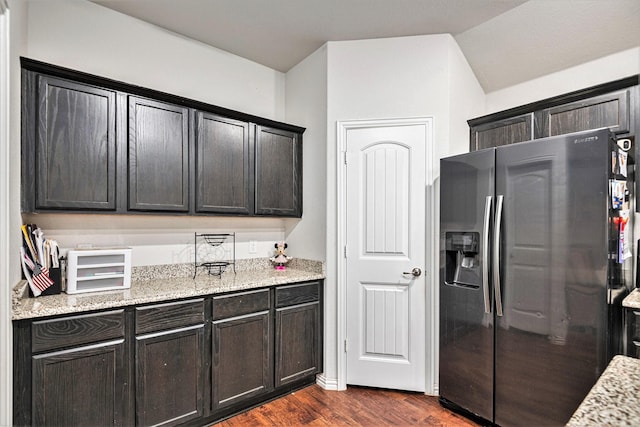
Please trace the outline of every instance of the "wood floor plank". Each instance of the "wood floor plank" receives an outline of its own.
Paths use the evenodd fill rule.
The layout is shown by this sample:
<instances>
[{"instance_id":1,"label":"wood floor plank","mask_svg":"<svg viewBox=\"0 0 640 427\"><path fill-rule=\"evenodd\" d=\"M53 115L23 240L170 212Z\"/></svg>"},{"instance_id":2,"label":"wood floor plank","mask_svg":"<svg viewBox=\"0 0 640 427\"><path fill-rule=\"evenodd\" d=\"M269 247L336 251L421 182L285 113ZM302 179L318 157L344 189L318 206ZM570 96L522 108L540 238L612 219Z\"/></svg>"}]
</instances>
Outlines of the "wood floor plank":
<instances>
[{"instance_id":1,"label":"wood floor plank","mask_svg":"<svg viewBox=\"0 0 640 427\"><path fill-rule=\"evenodd\" d=\"M419 393L350 386L346 391L327 391L316 385L312 385L214 425L218 427L275 426L306 426L315 427L338 426L407 426L421 425L448 427L475 427L479 425L440 406L437 397L429 396Z\"/></svg>"}]
</instances>

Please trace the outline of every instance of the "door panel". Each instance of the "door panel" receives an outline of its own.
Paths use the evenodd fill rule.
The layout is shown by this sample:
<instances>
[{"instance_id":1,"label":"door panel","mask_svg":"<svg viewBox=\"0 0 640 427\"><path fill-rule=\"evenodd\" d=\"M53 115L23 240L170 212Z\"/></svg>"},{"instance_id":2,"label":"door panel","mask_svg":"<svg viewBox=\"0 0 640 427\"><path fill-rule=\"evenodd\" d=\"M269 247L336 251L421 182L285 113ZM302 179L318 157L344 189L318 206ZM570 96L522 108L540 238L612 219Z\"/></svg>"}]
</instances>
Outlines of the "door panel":
<instances>
[{"instance_id":1,"label":"door panel","mask_svg":"<svg viewBox=\"0 0 640 427\"><path fill-rule=\"evenodd\" d=\"M276 359L275 368L275 386L279 387L299 380L317 373L320 369L319 340L320 329L319 328L320 305L318 301L299 305L277 309L275 322L276 326L275 355Z\"/></svg>"},{"instance_id":2,"label":"door panel","mask_svg":"<svg viewBox=\"0 0 640 427\"><path fill-rule=\"evenodd\" d=\"M124 358L124 339L114 341L64 350L57 352L33 356L32 365L33 369L33 425L87 426L92 425L122 425L123 407L122 385L127 381L123 374Z\"/></svg>"},{"instance_id":3,"label":"door panel","mask_svg":"<svg viewBox=\"0 0 640 427\"><path fill-rule=\"evenodd\" d=\"M256 126L255 157L255 214L260 215L269 215L302 217L302 136L296 133L263 126Z\"/></svg>"},{"instance_id":4,"label":"door panel","mask_svg":"<svg viewBox=\"0 0 640 427\"><path fill-rule=\"evenodd\" d=\"M424 271L425 255L425 151L426 131L423 125L349 129L347 136L347 339L347 384L425 391L424 359L425 315L425 276L406 274L416 267Z\"/></svg>"},{"instance_id":5,"label":"door panel","mask_svg":"<svg viewBox=\"0 0 640 427\"><path fill-rule=\"evenodd\" d=\"M202 368L203 364L204 324L184 328L144 335L136 337L136 425L143 426L175 425L199 418L204 414L203 392L204 388Z\"/></svg>"},{"instance_id":6,"label":"door panel","mask_svg":"<svg viewBox=\"0 0 640 427\"><path fill-rule=\"evenodd\" d=\"M189 152L188 109L180 106L131 96L129 100L129 166L129 210L172 211L185 212L189 210Z\"/></svg>"},{"instance_id":7,"label":"door panel","mask_svg":"<svg viewBox=\"0 0 640 427\"><path fill-rule=\"evenodd\" d=\"M51 77L41 76L39 82L37 145L37 168L35 178L36 208L108 210L116 210L116 171L115 167L116 151L116 122L115 92Z\"/></svg>"},{"instance_id":8,"label":"door panel","mask_svg":"<svg viewBox=\"0 0 640 427\"><path fill-rule=\"evenodd\" d=\"M629 132L630 126L630 89L601 95L545 109L539 113L543 127L543 136L545 137L607 127L617 134Z\"/></svg>"},{"instance_id":9,"label":"door panel","mask_svg":"<svg viewBox=\"0 0 640 427\"><path fill-rule=\"evenodd\" d=\"M408 287L392 286L372 284L363 284L365 314L366 336L365 341L367 354L373 354L380 358L386 357L392 359L408 361L409 335L408 317L398 315L398 313L407 313L409 306L409 296Z\"/></svg>"},{"instance_id":10,"label":"door panel","mask_svg":"<svg viewBox=\"0 0 640 427\"><path fill-rule=\"evenodd\" d=\"M441 262L440 279L440 373L439 380L440 396L488 420L493 420L493 318L490 292L486 292L481 279L475 287L456 284L454 280L457 265L462 263L454 246L448 247L447 237L452 238L457 232L476 233L479 238L475 277L480 278L489 273L489 254L483 250L489 250L489 235L484 233L485 209L488 208L487 219L490 223L493 200L495 149L474 152L466 155L441 160L440 233ZM491 204L487 207L487 197L491 197ZM488 300L488 308L485 303L485 296Z\"/></svg>"},{"instance_id":11,"label":"door panel","mask_svg":"<svg viewBox=\"0 0 640 427\"><path fill-rule=\"evenodd\" d=\"M204 112L196 112L196 212L250 214L253 210L253 200L251 192L252 185L251 181L252 177L251 167L253 163L249 133L249 123L230 119Z\"/></svg>"},{"instance_id":12,"label":"door panel","mask_svg":"<svg viewBox=\"0 0 640 427\"><path fill-rule=\"evenodd\" d=\"M212 351L213 357L212 380L212 406L214 410L229 406L267 392L273 389L271 350L271 319L270 312L265 311L213 322L213 332Z\"/></svg>"},{"instance_id":13,"label":"door panel","mask_svg":"<svg viewBox=\"0 0 640 427\"><path fill-rule=\"evenodd\" d=\"M470 131L470 151L475 151L487 148L511 144L525 141L533 139L533 129L534 117L533 113L528 113L523 115L480 125L473 126Z\"/></svg>"}]
</instances>

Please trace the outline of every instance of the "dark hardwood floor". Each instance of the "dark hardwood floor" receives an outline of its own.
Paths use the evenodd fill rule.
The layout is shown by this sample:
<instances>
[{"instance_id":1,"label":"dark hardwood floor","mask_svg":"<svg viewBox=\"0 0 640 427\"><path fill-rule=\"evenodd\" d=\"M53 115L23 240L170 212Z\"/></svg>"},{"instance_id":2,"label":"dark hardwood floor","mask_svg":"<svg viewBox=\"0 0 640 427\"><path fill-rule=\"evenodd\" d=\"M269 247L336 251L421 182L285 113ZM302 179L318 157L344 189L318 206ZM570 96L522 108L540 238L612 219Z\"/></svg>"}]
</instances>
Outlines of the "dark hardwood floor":
<instances>
[{"instance_id":1,"label":"dark hardwood floor","mask_svg":"<svg viewBox=\"0 0 640 427\"><path fill-rule=\"evenodd\" d=\"M477 424L440 406L437 397L425 395L421 393L406 392L349 386L346 391L327 391L316 385L312 385L233 417L216 424L217 427L276 426L411 426L415 425L476 427Z\"/></svg>"}]
</instances>

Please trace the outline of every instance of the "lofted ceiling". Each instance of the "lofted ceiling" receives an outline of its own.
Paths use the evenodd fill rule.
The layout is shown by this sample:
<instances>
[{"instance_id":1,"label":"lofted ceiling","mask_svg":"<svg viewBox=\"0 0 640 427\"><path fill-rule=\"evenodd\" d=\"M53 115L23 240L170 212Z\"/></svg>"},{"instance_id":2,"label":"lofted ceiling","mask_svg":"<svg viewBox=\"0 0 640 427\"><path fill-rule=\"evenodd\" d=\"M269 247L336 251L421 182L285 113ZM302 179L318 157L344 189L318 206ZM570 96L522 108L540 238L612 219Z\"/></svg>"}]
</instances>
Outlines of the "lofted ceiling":
<instances>
[{"instance_id":1,"label":"lofted ceiling","mask_svg":"<svg viewBox=\"0 0 640 427\"><path fill-rule=\"evenodd\" d=\"M95 3L283 72L287 71L328 41L337 41L449 33L454 36L483 88L487 93L614 53L640 46L640 0L179 0L90 0Z\"/></svg>"}]
</instances>

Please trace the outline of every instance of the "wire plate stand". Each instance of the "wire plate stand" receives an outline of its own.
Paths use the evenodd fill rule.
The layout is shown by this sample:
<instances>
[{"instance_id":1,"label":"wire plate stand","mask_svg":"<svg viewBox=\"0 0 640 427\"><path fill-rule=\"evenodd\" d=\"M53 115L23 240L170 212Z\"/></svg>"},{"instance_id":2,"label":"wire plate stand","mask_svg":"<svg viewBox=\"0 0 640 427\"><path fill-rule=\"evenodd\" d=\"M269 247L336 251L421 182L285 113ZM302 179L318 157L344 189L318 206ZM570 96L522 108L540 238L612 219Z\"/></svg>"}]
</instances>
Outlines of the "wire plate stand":
<instances>
[{"instance_id":1,"label":"wire plate stand","mask_svg":"<svg viewBox=\"0 0 640 427\"><path fill-rule=\"evenodd\" d=\"M194 274L193 278L195 279L199 268L203 268L211 275L220 277L228 266L232 266L234 274L236 273L235 264L236 251L235 250L235 233L196 233L194 235ZM229 240L230 245L226 245L226 250L222 247ZM231 246L230 250L227 246Z\"/></svg>"}]
</instances>

